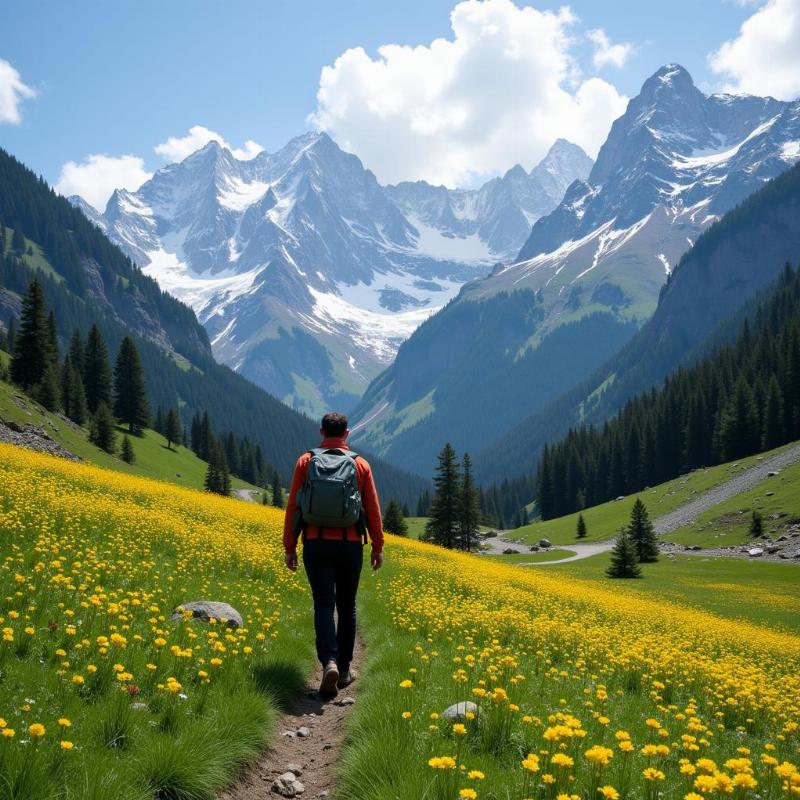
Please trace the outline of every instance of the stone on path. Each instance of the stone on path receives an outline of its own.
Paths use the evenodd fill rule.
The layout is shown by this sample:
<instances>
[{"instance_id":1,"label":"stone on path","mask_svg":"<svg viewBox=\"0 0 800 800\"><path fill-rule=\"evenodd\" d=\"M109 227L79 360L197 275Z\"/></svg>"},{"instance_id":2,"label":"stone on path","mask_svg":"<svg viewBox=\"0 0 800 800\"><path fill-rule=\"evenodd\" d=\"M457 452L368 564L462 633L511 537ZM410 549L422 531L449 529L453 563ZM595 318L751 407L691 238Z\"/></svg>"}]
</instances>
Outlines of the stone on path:
<instances>
[{"instance_id":1,"label":"stone on path","mask_svg":"<svg viewBox=\"0 0 800 800\"><path fill-rule=\"evenodd\" d=\"M177 621L182 620L184 612L191 612L193 618L208 622L213 619L232 628L243 628L243 620L241 614L228 603L216 601L198 600L181 604L172 612L172 620Z\"/></svg>"},{"instance_id":2,"label":"stone on path","mask_svg":"<svg viewBox=\"0 0 800 800\"><path fill-rule=\"evenodd\" d=\"M287 772L292 772L295 776L299 777L302 773L302 767L298 764L292 762L292 763L287 764L286 769Z\"/></svg>"},{"instance_id":3,"label":"stone on path","mask_svg":"<svg viewBox=\"0 0 800 800\"><path fill-rule=\"evenodd\" d=\"M542 538L539 542L539 547L543 548L547 548L551 547L551 543L548 539L544 538Z\"/></svg>"},{"instance_id":4,"label":"stone on path","mask_svg":"<svg viewBox=\"0 0 800 800\"><path fill-rule=\"evenodd\" d=\"M293 772L288 771L275 778L272 785L272 791L277 793L283 797L292 798L305 792L305 787L297 778Z\"/></svg>"},{"instance_id":5,"label":"stone on path","mask_svg":"<svg viewBox=\"0 0 800 800\"><path fill-rule=\"evenodd\" d=\"M763 548L754 547L756 548L751 548L746 551L750 557L760 557L765 553Z\"/></svg>"},{"instance_id":6,"label":"stone on path","mask_svg":"<svg viewBox=\"0 0 800 800\"><path fill-rule=\"evenodd\" d=\"M309 736L311 732L309 728L305 726L302 726L296 730L296 736L301 738L305 738Z\"/></svg>"},{"instance_id":7,"label":"stone on path","mask_svg":"<svg viewBox=\"0 0 800 800\"><path fill-rule=\"evenodd\" d=\"M479 710L477 705L471 701L461 701L450 706L442 712L441 716L444 718L454 720L459 720L466 719L466 714L470 712L477 714Z\"/></svg>"},{"instance_id":8,"label":"stone on path","mask_svg":"<svg viewBox=\"0 0 800 800\"><path fill-rule=\"evenodd\" d=\"M355 704L355 699L352 697L342 697L334 703L338 706L347 706Z\"/></svg>"}]
</instances>

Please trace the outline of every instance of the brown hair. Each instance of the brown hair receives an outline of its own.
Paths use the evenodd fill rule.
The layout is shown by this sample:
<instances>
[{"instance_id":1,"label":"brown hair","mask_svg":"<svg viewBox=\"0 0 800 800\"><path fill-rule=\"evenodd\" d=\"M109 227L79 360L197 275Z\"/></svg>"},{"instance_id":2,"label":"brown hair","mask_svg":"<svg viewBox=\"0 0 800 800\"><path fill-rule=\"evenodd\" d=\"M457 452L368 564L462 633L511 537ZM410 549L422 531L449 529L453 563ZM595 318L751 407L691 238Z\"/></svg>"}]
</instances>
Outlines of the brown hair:
<instances>
[{"instance_id":1,"label":"brown hair","mask_svg":"<svg viewBox=\"0 0 800 800\"><path fill-rule=\"evenodd\" d=\"M330 437L340 437L344 435L348 428L348 419L346 415L338 412L331 412L324 415L322 419L321 426L324 435Z\"/></svg>"}]
</instances>

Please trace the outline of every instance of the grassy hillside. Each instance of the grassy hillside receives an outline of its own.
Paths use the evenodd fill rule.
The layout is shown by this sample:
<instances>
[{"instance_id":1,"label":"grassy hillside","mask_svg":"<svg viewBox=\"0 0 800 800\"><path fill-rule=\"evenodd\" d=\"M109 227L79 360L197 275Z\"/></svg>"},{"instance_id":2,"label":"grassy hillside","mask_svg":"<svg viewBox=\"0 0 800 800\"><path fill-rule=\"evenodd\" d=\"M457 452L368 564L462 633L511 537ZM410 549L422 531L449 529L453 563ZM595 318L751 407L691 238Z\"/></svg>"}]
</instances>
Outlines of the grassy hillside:
<instances>
[{"instance_id":1,"label":"grassy hillside","mask_svg":"<svg viewBox=\"0 0 800 800\"><path fill-rule=\"evenodd\" d=\"M676 571L662 579L666 589L684 576L687 595L668 600L634 586L580 578L561 567L520 568L389 536L385 570L363 575L360 602L365 661L339 772L338 795L351 799L556 798L561 792L594 799L605 786L608 797L680 800L690 791L738 783L734 797L778 800L797 769L798 728L792 722L800 705L800 636L772 628L773 616L749 622L705 610L714 600L712 583L741 584L726 604L772 606L783 591L770 576L744 590L748 577L727 573L706 574L707 589L699 601L698 576ZM0 726L15 731L2 742L3 774L0 796L137 800L208 800L266 740L276 700L298 691L312 657L311 603L304 576L283 570L278 512L0 445L0 521L9 534L0 538L0 574L18 589L0 601L2 680L0 684ZM242 612L246 627L230 632L169 622L173 607L198 596L229 601ZM455 724L440 714L451 703L468 699L478 703L478 714Z\"/></svg>"},{"instance_id":2,"label":"grassy hillside","mask_svg":"<svg viewBox=\"0 0 800 800\"><path fill-rule=\"evenodd\" d=\"M660 485L645 490L621 501L614 500L582 511L587 527L587 536L585 542L606 540L613 537L628 520L633 499L638 496L646 505L651 518L667 513L692 500L694 496L721 484L762 460L785 449L789 445L733 462L697 470ZM508 537L532 544L543 538L547 538L554 544L567 544L578 542L575 535L578 513L542 522L538 522L514 530ZM666 539L682 543L707 545L712 542L710 532L706 537L684 541L682 535L670 534ZM734 544L741 540L730 535L716 544ZM719 507L706 514L698 524L707 525L706 516L716 517ZM738 501L730 501L736 508L741 508L746 496L742 495ZM766 488L758 487L753 494L763 494ZM734 528L741 534L744 528L740 525ZM795 511L800 514L800 507ZM769 489L774 489L771 483Z\"/></svg>"},{"instance_id":3,"label":"grassy hillside","mask_svg":"<svg viewBox=\"0 0 800 800\"><path fill-rule=\"evenodd\" d=\"M643 580L622 582L608 579L603 573L610 557L605 554L546 568L559 574L581 579L647 602L661 599L707 611L728 619L745 621L752 624L784 629L800 635L800 565L793 563L779 563L729 558L715 558L698 555L678 555L672 558L661 558L657 563L643 565Z\"/></svg>"},{"instance_id":4,"label":"grassy hillside","mask_svg":"<svg viewBox=\"0 0 800 800\"><path fill-rule=\"evenodd\" d=\"M306 592L298 580L279 567L281 516L277 511L34 453L0 444L0 583L18 588L0 601L0 660L1 798L144 799L211 798L243 761L253 758L265 744L280 696L299 685L313 655ZM203 597L229 602L242 614L246 627L226 632L215 626L170 621L174 607Z\"/></svg>"},{"instance_id":5,"label":"grassy hillside","mask_svg":"<svg viewBox=\"0 0 800 800\"><path fill-rule=\"evenodd\" d=\"M49 412L11 385L0 381L0 419L13 421L22 424L32 424L42 428L59 444L67 450L92 464L132 475L137 475L170 482L187 488L202 489L207 467L206 462L202 461L188 448L173 445L173 449L167 449L164 437L152 430L145 431L143 437L130 436L136 457L136 463L130 465L98 448L88 440L87 431L56 415ZM231 482L233 489L246 488L256 490L259 488L233 476ZM125 430L118 427L118 446ZM0 357L7 354L0 352Z\"/></svg>"}]
</instances>

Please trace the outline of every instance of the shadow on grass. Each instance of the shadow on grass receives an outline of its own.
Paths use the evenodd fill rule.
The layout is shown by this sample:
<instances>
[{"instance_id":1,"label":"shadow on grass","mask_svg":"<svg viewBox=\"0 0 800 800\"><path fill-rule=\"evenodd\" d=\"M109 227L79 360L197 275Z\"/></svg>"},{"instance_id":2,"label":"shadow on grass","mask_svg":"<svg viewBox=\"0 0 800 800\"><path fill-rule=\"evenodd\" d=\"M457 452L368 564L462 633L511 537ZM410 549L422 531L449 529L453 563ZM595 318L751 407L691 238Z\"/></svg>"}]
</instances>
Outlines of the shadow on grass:
<instances>
[{"instance_id":1,"label":"shadow on grass","mask_svg":"<svg viewBox=\"0 0 800 800\"><path fill-rule=\"evenodd\" d=\"M269 696L280 710L286 711L295 703L305 687L306 677L298 665L287 660L277 659L255 665L253 669L254 682L258 690Z\"/></svg>"}]
</instances>

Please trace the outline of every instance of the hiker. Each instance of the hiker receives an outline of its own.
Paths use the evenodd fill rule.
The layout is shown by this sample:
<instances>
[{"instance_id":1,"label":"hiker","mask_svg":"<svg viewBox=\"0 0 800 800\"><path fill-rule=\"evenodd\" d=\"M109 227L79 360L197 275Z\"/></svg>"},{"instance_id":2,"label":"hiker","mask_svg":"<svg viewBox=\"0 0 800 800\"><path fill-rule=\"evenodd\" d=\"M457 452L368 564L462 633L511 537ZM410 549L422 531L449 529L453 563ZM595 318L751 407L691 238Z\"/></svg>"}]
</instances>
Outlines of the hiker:
<instances>
[{"instance_id":1,"label":"hiker","mask_svg":"<svg viewBox=\"0 0 800 800\"><path fill-rule=\"evenodd\" d=\"M383 564L383 535L380 505L369 462L347 448L348 420L344 414L333 412L323 416L320 430L322 441L320 446L301 455L295 465L286 511L283 538L286 566L294 572L297 568L297 540L303 537L303 562L313 595L317 655L323 667L320 694L331 697L354 680L357 674L351 669L356 629L356 596L362 565L362 550L368 534L372 545L370 563L375 571ZM334 621L334 606L338 617L338 631Z\"/></svg>"}]
</instances>

